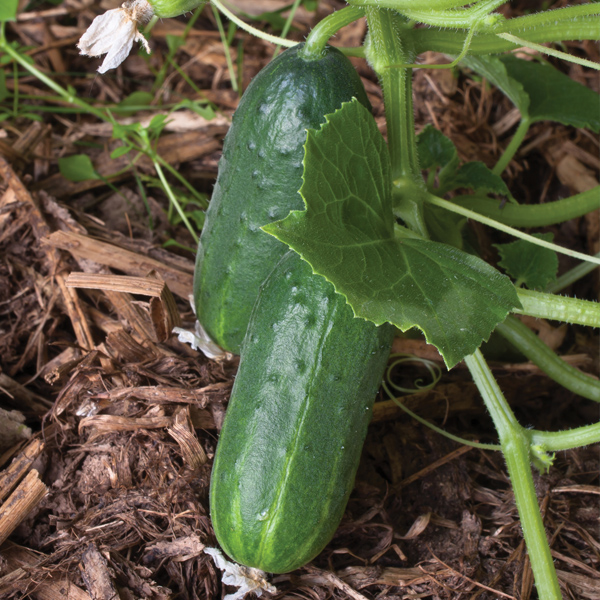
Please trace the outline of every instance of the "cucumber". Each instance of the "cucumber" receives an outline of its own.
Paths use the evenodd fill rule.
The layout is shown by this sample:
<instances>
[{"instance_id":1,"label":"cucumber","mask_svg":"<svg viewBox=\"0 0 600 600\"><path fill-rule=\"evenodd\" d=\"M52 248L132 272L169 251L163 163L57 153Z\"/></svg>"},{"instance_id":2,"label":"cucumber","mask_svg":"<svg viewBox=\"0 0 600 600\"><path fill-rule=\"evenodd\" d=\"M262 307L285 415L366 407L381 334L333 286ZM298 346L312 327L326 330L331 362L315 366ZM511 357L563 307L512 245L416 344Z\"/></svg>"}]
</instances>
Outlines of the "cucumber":
<instances>
[{"instance_id":1,"label":"cucumber","mask_svg":"<svg viewBox=\"0 0 600 600\"><path fill-rule=\"evenodd\" d=\"M375 396L381 382L391 345L393 328L388 324L378 327L370 322L354 317L351 308L324 278L313 274L309 265L291 250L281 260L263 285L255 305L242 349L240 364L218 444L211 478L210 501L212 522L218 542L229 556L244 565L275 573L287 572L303 566L320 552L332 537L343 514L354 480Z\"/></svg>"},{"instance_id":2,"label":"cucumber","mask_svg":"<svg viewBox=\"0 0 600 600\"><path fill-rule=\"evenodd\" d=\"M260 285L287 249L285 245L259 229L262 225L284 218L292 210L304 210L304 203L298 191L302 183L304 146L307 130L316 128L325 121L325 115L332 113L354 97L370 109L362 82L349 60L337 49L328 46L319 60L306 60L300 52L304 44L299 44L282 53L262 70L253 80L242 97L225 140L217 179L208 210L197 253L194 281L194 300L198 320L213 341L229 352L238 354Z\"/></svg>"}]
</instances>

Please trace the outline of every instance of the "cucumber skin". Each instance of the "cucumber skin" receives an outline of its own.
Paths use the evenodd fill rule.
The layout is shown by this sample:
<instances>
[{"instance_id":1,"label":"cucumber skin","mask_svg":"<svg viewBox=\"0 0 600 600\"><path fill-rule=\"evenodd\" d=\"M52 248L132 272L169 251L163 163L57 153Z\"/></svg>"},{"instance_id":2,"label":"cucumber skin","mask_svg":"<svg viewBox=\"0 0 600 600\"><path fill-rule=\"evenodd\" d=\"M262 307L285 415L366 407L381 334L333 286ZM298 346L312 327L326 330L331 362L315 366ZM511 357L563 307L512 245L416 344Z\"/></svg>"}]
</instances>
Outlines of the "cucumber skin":
<instances>
[{"instance_id":1,"label":"cucumber skin","mask_svg":"<svg viewBox=\"0 0 600 600\"><path fill-rule=\"evenodd\" d=\"M211 518L218 542L229 556L244 565L275 573L287 572L303 566L318 554L331 539L343 515L353 484L375 397L383 376L393 337L393 328L388 324L378 327L370 322L354 317L351 308L324 278L313 274L309 265L292 252L287 252L264 283L254 309L243 346L239 369L217 447L210 488Z\"/></svg>"},{"instance_id":2,"label":"cucumber skin","mask_svg":"<svg viewBox=\"0 0 600 600\"><path fill-rule=\"evenodd\" d=\"M306 61L299 53L304 44L298 44L279 55L255 77L243 95L225 139L218 175L197 252L194 282L194 300L197 318L210 337L222 348L233 353L239 353L259 287L281 257L287 250L287 246L261 230L262 225L284 218L292 210L304 210L304 203L298 191L302 184L304 145L308 129L318 128L325 120L325 116L340 108L342 103L355 97L364 105L371 108L359 76L349 60L337 49L328 47L320 60Z\"/></svg>"}]
</instances>

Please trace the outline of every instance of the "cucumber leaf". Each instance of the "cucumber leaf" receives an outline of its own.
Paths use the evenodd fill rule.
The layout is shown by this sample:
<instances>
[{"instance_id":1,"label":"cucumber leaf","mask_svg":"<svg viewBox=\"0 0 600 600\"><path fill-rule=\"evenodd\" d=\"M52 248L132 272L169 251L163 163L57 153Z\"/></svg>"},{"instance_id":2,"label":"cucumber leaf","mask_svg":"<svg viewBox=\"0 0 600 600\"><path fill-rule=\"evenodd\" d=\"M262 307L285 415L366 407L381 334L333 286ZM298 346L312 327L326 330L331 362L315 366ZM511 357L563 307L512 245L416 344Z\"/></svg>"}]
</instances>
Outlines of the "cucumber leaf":
<instances>
[{"instance_id":1,"label":"cucumber leaf","mask_svg":"<svg viewBox=\"0 0 600 600\"><path fill-rule=\"evenodd\" d=\"M548 284L556 279L558 268L558 258L556 252L524 240L519 240L503 244L494 244L499 251L501 259L498 264L511 276L515 279L515 285L525 284L529 289L544 290ZM552 233L540 233L532 235L538 238L552 243L554 237Z\"/></svg>"},{"instance_id":2,"label":"cucumber leaf","mask_svg":"<svg viewBox=\"0 0 600 600\"><path fill-rule=\"evenodd\" d=\"M440 131L430 124L427 124L417 137L417 145L420 167L425 170L437 167L443 167L458 160L457 151L452 141Z\"/></svg>"},{"instance_id":3,"label":"cucumber leaf","mask_svg":"<svg viewBox=\"0 0 600 600\"><path fill-rule=\"evenodd\" d=\"M600 95L546 63L523 60L509 54L501 57L483 56L476 57L472 56L466 57L461 62L496 85L516 106L524 119L528 119L531 123L543 120L549 120L576 127L586 127L596 132L600 131Z\"/></svg>"},{"instance_id":4,"label":"cucumber leaf","mask_svg":"<svg viewBox=\"0 0 600 600\"><path fill-rule=\"evenodd\" d=\"M463 188L470 189L487 193L492 193L508 197L512 197L508 188L500 176L492 172L483 162L477 161L471 161L463 164L449 180L445 182L444 190L447 191Z\"/></svg>"},{"instance_id":5,"label":"cucumber leaf","mask_svg":"<svg viewBox=\"0 0 600 600\"><path fill-rule=\"evenodd\" d=\"M439 188L433 191L441 196L447 192L460 188L470 189L487 193L494 193L512 198L510 192L501 177L493 173L484 163L477 161L465 163L459 167L459 157L453 142L440 131L429 124L417 135L417 146L420 164L422 169L440 168L438 175Z\"/></svg>"},{"instance_id":6,"label":"cucumber leaf","mask_svg":"<svg viewBox=\"0 0 600 600\"><path fill-rule=\"evenodd\" d=\"M600 95L550 65L546 63L527 61L519 59L511 55L506 55L500 59L505 67L509 77L517 81L522 85L530 100L529 109L529 115L532 122L543 120L549 120L576 127L588 128L596 132L600 132Z\"/></svg>"},{"instance_id":7,"label":"cucumber leaf","mask_svg":"<svg viewBox=\"0 0 600 600\"><path fill-rule=\"evenodd\" d=\"M369 111L354 100L329 116L319 130L309 130L305 147L304 182L300 192L306 204L306 211L292 211L285 219L267 225L262 228L289 246L311 264L313 271L331 281L338 292L345 296L356 316L381 324L389 321L404 331L416 326L423 331L428 341L438 347L449 369L474 351L511 309L520 305L516 292L509 279L480 259L445 244L411 237L396 237L392 210L391 165L386 145Z\"/></svg>"},{"instance_id":8,"label":"cucumber leaf","mask_svg":"<svg viewBox=\"0 0 600 600\"><path fill-rule=\"evenodd\" d=\"M461 60L461 64L465 65L480 75L484 77L502 91L518 109L522 117L527 117L529 114L530 99L521 82L509 75L505 65L500 58L493 56L468 56Z\"/></svg>"}]
</instances>

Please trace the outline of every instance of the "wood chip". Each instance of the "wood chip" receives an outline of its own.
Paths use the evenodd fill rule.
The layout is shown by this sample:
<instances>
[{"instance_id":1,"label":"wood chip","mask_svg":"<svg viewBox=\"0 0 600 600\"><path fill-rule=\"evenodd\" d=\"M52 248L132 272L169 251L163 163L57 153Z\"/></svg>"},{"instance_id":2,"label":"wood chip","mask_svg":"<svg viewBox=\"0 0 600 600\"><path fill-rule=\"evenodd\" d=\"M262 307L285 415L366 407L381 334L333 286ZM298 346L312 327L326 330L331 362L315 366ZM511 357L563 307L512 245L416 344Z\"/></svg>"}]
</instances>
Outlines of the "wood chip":
<instances>
[{"instance_id":1,"label":"wood chip","mask_svg":"<svg viewBox=\"0 0 600 600\"><path fill-rule=\"evenodd\" d=\"M37 438L33 438L15 458L7 468L0 472L0 503L12 492L14 488L22 479L31 467L36 458L40 455L44 448L44 442Z\"/></svg>"},{"instance_id":2,"label":"wood chip","mask_svg":"<svg viewBox=\"0 0 600 600\"><path fill-rule=\"evenodd\" d=\"M161 416L132 418L113 415L109 415L102 414L83 418L79 424L80 433L85 427L93 427L97 433L101 433L123 431L134 431L142 429L152 429L165 428L171 426L174 420L173 417Z\"/></svg>"},{"instance_id":3,"label":"wood chip","mask_svg":"<svg viewBox=\"0 0 600 600\"><path fill-rule=\"evenodd\" d=\"M153 332L153 341L166 341L171 335L173 328L181 325L181 319L173 296L170 290L163 280L154 272L147 277L122 276L107 274L70 273L66 283L67 287L103 290L112 302L118 312L133 328L142 340L149 338L149 331ZM150 296L149 311L145 319L138 306L134 304L132 294Z\"/></svg>"},{"instance_id":4,"label":"wood chip","mask_svg":"<svg viewBox=\"0 0 600 600\"><path fill-rule=\"evenodd\" d=\"M0 546L16 528L30 513L44 497L48 490L39 477L38 470L32 469L0 508Z\"/></svg>"},{"instance_id":5,"label":"wood chip","mask_svg":"<svg viewBox=\"0 0 600 600\"><path fill-rule=\"evenodd\" d=\"M81 576L92 599L97 600L119 600L120 597L113 583L111 575L105 558L99 551L95 544L91 543L85 549L82 554L80 568Z\"/></svg>"},{"instance_id":6,"label":"wood chip","mask_svg":"<svg viewBox=\"0 0 600 600\"><path fill-rule=\"evenodd\" d=\"M208 462L208 456L199 441L192 426L190 417L189 408L186 406L175 413L174 423L167 430L170 435L177 441L181 450L183 458L186 463L192 470L196 470Z\"/></svg>"},{"instance_id":7,"label":"wood chip","mask_svg":"<svg viewBox=\"0 0 600 600\"><path fill-rule=\"evenodd\" d=\"M44 238L42 243L48 246L65 250L71 253L74 257L88 259L138 277L145 277L152 272L158 273L174 293L182 298L188 300L193 288L192 283L193 275L165 265L156 260L150 258L86 236L69 232L57 231Z\"/></svg>"}]
</instances>

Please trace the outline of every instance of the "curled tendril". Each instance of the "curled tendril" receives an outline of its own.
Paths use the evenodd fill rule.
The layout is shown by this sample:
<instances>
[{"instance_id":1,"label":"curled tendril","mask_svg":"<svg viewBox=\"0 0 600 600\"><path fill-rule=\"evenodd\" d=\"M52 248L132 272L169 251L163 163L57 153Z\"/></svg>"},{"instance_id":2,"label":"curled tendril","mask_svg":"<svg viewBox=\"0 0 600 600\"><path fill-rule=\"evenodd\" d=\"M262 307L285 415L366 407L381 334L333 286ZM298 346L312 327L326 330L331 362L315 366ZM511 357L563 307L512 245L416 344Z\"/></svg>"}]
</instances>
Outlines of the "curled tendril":
<instances>
[{"instance_id":1,"label":"curled tendril","mask_svg":"<svg viewBox=\"0 0 600 600\"><path fill-rule=\"evenodd\" d=\"M435 387L441 378L442 374L440 367L433 361L408 354L397 353L390 356L394 361L390 363L386 371L386 380L387 384L396 391L404 393L413 393L422 391L426 391ZM414 379L414 388L405 388L394 383L391 378L393 370L399 365L406 363L419 363L427 369L433 380L429 383L424 383L422 379Z\"/></svg>"},{"instance_id":2,"label":"curled tendril","mask_svg":"<svg viewBox=\"0 0 600 600\"><path fill-rule=\"evenodd\" d=\"M389 398L393 401L405 412L412 418L434 431L447 438L464 445L485 450L500 451L501 447L495 444L487 444L465 439L454 435L440 428L419 416L402 403L401 399L396 397L391 388L398 391L403 391L411 394L429 390L433 388L439 381L441 377L441 370L437 364L432 361L411 355L401 354L393 354L392 357L397 358L388 367L386 371L386 377L382 384L383 389ZM405 362L419 362L426 366L433 378L433 382L423 387L411 390L407 390L396 385L391 380L391 372L397 365ZM414 385L418 385L418 381Z\"/></svg>"}]
</instances>

